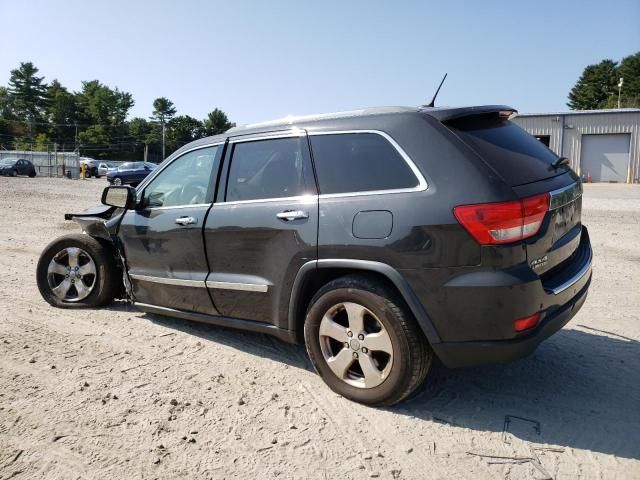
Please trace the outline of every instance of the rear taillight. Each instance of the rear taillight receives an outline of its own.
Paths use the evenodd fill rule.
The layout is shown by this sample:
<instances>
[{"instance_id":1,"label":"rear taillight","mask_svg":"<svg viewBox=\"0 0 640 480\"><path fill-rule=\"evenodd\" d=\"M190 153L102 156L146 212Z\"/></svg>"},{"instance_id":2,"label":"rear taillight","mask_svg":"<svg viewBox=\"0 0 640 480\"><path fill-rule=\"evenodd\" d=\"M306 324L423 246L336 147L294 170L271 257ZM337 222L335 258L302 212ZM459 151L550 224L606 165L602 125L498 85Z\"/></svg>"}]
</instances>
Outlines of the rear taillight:
<instances>
[{"instance_id":1,"label":"rear taillight","mask_svg":"<svg viewBox=\"0 0 640 480\"><path fill-rule=\"evenodd\" d=\"M481 245L502 244L521 240L535 235L539 230L545 215L549 208L550 195L546 193L536 196L514 201L459 206L454 208L453 212L456 218L460 223Z\"/></svg>"}]
</instances>

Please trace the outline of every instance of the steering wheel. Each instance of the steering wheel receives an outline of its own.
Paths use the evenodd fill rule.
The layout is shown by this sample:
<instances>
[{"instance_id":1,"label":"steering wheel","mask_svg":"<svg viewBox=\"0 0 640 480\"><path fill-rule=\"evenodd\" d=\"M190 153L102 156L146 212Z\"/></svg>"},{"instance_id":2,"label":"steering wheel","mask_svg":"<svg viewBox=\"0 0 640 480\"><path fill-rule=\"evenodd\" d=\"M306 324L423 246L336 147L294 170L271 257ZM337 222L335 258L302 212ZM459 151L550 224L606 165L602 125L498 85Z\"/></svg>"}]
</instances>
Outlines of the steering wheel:
<instances>
[{"instance_id":1,"label":"steering wheel","mask_svg":"<svg viewBox=\"0 0 640 480\"><path fill-rule=\"evenodd\" d=\"M206 198L207 186L201 182L194 181L184 184L180 192L180 203L184 205L190 205L204 203Z\"/></svg>"}]
</instances>

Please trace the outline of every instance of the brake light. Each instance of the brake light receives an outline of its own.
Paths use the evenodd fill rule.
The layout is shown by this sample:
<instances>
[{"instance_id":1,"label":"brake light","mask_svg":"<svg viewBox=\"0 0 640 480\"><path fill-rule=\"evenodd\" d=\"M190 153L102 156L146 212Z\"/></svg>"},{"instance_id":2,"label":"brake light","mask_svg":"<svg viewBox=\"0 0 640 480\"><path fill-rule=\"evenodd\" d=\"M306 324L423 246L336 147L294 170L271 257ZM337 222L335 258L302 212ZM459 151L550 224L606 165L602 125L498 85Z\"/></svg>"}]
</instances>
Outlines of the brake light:
<instances>
[{"instance_id":1,"label":"brake light","mask_svg":"<svg viewBox=\"0 0 640 480\"><path fill-rule=\"evenodd\" d=\"M453 211L454 215L460 224L482 245L501 244L508 243L528 238L538 233L545 215L549 208L550 195L547 193L515 201L456 206Z\"/></svg>"},{"instance_id":2,"label":"brake light","mask_svg":"<svg viewBox=\"0 0 640 480\"><path fill-rule=\"evenodd\" d=\"M541 316L541 311L535 314L530 316L515 320L514 323L514 328L516 332L520 332L534 327L538 324Z\"/></svg>"}]
</instances>

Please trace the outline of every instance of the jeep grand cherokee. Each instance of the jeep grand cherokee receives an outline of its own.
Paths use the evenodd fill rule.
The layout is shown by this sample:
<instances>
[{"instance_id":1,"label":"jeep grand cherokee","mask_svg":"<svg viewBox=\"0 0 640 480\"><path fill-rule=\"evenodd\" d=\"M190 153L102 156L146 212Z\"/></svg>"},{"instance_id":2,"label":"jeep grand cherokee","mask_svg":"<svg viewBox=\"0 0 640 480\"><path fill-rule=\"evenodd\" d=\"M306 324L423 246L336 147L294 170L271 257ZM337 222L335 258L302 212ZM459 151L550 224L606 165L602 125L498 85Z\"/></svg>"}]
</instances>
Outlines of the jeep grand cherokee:
<instances>
[{"instance_id":1,"label":"jeep grand cherokee","mask_svg":"<svg viewBox=\"0 0 640 480\"><path fill-rule=\"evenodd\" d=\"M107 187L101 200L108 206L66 216L80 223L85 234L64 236L54 241L43 252L36 271L41 295L56 307L97 307L124 295L146 312L271 334L291 342L304 341L316 370L333 390L355 401L378 406L394 404L409 395L426 377L435 354L447 367L461 367L512 360L529 354L543 340L565 325L583 306L591 278L591 249L587 230L581 223L581 182L565 161L509 120L516 111L504 105L460 108L381 108L275 121L232 129L221 135L194 141L173 154L137 187Z\"/></svg>"}]
</instances>

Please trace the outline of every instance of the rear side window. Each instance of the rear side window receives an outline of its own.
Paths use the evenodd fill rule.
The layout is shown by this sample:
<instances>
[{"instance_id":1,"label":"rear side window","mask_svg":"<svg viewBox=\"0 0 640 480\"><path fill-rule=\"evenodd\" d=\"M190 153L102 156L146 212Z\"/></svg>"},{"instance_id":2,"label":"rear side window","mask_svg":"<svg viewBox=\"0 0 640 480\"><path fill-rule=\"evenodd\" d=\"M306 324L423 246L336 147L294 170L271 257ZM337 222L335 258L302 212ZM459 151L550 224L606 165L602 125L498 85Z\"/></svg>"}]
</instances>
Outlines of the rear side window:
<instances>
[{"instance_id":1,"label":"rear side window","mask_svg":"<svg viewBox=\"0 0 640 480\"><path fill-rule=\"evenodd\" d=\"M540 141L515 124L494 114L465 117L445 124L466 143L494 170L511 186L519 185L545 179L566 172L569 167L561 167L556 170L549 166L559 157Z\"/></svg>"},{"instance_id":2,"label":"rear side window","mask_svg":"<svg viewBox=\"0 0 640 480\"><path fill-rule=\"evenodd\" d=\"M226 201L240 201L291 197L316 193L310 161L305 137L294 137L236 143L233 147L226 194Z\"/></svg>"},{"instance_id":3,"label":"rear side window","mask_svg":"<svg viewBox=\"0 0 640 480\"><path fill-rule=\"evenodd\" d=\"M380 135L373 133L349 133L341 134L315 135L310 137L314 161L317 173L319 186L321 194L335 194L411 188L418 186L419 182L412 170L396 148Z\"/></svg>"}]
</instances>

